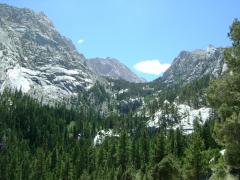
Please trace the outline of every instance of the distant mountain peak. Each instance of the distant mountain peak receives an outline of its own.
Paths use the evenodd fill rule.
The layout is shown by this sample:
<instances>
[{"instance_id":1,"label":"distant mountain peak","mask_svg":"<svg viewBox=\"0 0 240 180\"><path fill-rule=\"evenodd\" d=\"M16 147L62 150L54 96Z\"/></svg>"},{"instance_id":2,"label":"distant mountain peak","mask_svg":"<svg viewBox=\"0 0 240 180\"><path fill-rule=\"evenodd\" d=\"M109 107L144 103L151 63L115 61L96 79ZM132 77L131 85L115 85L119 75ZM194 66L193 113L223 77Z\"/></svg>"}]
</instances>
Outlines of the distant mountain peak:
<instances>
[{"instance_id":1,"label":"distant mountain peak","mask_svg":"<svg viewBox=\"0 0 240 180\"><path fill-rule=\"evenodd\" d=\"M108 58L97 58L89 59L87 62L87 64L90 68L94 72L98 75L108 77L115 79L120 79L125 80L130 82L141 83L146 82L146 80L142 78L139 77L130 70L127 66L123 64L118 60L114 58L106 57Z\"/></svg>"}]
</instances>

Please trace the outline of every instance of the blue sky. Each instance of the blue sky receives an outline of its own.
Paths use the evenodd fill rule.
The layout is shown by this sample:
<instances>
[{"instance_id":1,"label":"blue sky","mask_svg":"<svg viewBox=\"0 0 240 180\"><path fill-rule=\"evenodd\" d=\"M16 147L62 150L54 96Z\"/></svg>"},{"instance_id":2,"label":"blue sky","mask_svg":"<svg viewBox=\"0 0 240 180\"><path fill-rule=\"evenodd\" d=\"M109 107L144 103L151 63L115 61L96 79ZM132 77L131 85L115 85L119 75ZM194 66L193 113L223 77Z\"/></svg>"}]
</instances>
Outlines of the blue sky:
<instances>
[{"instance_id":1,"label":"blue sky","mask_svg":"<svg viewBox=\"0 0 240 180\"><path fill-rule=\"evenodd\" d=\"M79 51L84 54L87 58L100 57L113 57L118 59L136 73L141 76L149 80L157 78L160 71L152 75L139 72L133 66L139 62L149 60L154 60L156 67L164 68L168 64L172 63L173 58L177 56L181 50L206 49L209 44L216 46L229 46L231 43L227 36L228 31L233 19L240 17L240 1L238 0L174 0L37 0L0 0L1 3L5 3L20 7L25 7L30 8L38 12L42 11L50 18L60 33L71 39ZM161 62L156 64L156 59Z\"/></svg>"}]
</instances>

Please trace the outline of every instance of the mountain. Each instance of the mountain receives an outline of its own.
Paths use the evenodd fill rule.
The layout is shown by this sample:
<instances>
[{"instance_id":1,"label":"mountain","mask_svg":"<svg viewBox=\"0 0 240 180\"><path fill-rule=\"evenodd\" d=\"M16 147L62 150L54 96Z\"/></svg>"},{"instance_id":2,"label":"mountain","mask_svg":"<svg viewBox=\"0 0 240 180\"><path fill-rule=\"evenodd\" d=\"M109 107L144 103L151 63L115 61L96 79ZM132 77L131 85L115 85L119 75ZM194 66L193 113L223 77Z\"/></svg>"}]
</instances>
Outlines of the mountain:
<instances>
[{"instance_id":1,"label":"mountain","mask_svg":"<svg viewBox=\"0 0 240 180\"><path fill-rule=\"evenodd\" d=\"M146 80L142 78L139 77L135 74L125 65L121 63L116 59L112 58L93 58L95 59L90 59L87 61L87 65L97 74L101 76L109 77L115 79L120 79L125 80L131 82L137 83L141 83L146 82Z\"/></svg>"},{"instance_id":2,"label":"mountain","mask_svg":"<svg viewBox=\"0 0 240 180\"><path fill-rule=\"evenodd\" d=\"M212 110L207 102L206 90L209 86L211 78L220 78L223 73L227 70L227 66L224 61L224 48L217 48L211 45L206 50L182 51L173 61L170 67L163 75L163 76L152 82L150 85L156 88L155 92L146 98L144 99L149 101L148 102L144 102L143 110L148 112L149 116L153 116L148 122L148 126L151 128L158 128L160 124L168 122L170 126L174 126L174 128L180 127L186 134L193 132L194 122L197 118L200 124L204 124L206 120L210 118L212 113ZM171 111L177 114L180 118L176 121L177 118L170 113Z\"/></svg>"},{"instance_id":3,"label":"mountain","mask_svg":"<svg viewBox=\"0 0 240 180\"><path fill-rule=\"evenodd\" d=\"M0 179L94 179L98 180L129 179L239 179L240 169L239 153L240 145L239 137L240 81L240 52L240 36L240 21L235 20L229 35L233 41L233 47L228 49L226 59L229 65L228 71L222 76L227 67L224 62L223 49L211 46L206 50L196 50L192 52L182 51L162 77L152 82L144 83L135 83L121 80L133 74L116 60L108 58L103 60L97 59L99 64L94 64L95 68L99 68L100 73L88 64L95 60L86 60L84 56L78 53L70 40L60 35L44 14L25 9L14 8L7 5L0 5L0 89L0 152ZM35 100L41 97L48 100L60 100L69 97L70 106L62 100L57 106ZM23 91L3 91L7 88ZM220 79L211 83L212 76ZM107 76L112 78L101 78L97 75Z\"/></svg>"},{"instance_id":4,"label":"mountain","mask_svg":"<svg viewBox=\"0 0 240 180\"><path fill-rule=\"evenodd\" d=\"M159 81L164 82L168 84L172 84L181 83L186 84L194 80L202 77L205 75L210 74L214 76L214 77L218 77L220 75L225 71L227 67L225 63L224 62L224 48L215 48L214 46L210 45L209 46L206 50L195 50L191 52L187 51L182 51L173 61L171 65L168 70L164 73L162 77L158 78L157 81Z\"/></svg>"},{"instance_id":5,"label":"mountain","mask_svg":"<svg viewBox=\"0 0 240 180\"><path fill-rule=\"evenodd\" d=\"M6 88L22 90L22 92L30 94L36 97L44 97L44 99L52 99L57 100L74 95L81 91L86 91L95 84L96 77L92 71L87 66L85 57L81 54L79 54L71 41L59 33L48 18L42 13L36 13L28 9L17 8L3 4L0 4L0 84L1 92Z\"/></svg>"}]
</instances>

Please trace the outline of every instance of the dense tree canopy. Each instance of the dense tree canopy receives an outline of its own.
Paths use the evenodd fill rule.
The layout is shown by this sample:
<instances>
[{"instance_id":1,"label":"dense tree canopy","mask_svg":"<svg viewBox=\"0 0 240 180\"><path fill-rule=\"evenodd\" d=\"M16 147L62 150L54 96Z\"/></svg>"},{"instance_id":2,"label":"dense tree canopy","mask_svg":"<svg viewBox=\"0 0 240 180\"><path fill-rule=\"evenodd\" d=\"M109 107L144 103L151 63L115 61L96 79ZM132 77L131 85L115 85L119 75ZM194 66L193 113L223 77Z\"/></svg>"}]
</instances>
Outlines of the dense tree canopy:
<instances>
[{"instance_id":1,"label":"dense tree canopy","mask_svg":"<svg viewBox=\"0 0 240 180\"><path fill-rule=\"evenodd\" d=\"M217 109L219 117L219 122L216 126L216 138L218 142L225 146L226 150L225 157L227 164L230 168L230 172L240 175L240 21L236 19L230 28L229 36L233 43L231 48L226 49L225 54L225 58L229 69L221 79L217 80L210 86L209 91L209 100L212 105Z\"/></svg>"}]
</instances>

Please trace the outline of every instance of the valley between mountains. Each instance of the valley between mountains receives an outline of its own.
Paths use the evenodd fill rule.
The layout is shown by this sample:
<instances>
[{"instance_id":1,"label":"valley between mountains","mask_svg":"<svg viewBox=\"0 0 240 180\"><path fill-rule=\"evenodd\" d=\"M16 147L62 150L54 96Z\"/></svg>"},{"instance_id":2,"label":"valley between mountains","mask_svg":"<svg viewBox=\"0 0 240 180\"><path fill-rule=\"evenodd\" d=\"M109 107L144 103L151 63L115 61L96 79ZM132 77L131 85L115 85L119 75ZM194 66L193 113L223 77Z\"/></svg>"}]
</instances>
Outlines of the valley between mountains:
<instances>
[{"instance_id":1,"label":"valley between mountains","mask_svg":"<svg viewBox=\"0 0 240 180\"><path fill-rule=\"evenodd\" d=\"M189 179L236 179L240 177L240 112L240 22L236 19L231 26L229 36L233 43L231 47L215 47L211 44L205 49L197 49L193 51L181 51L161 77L149 82L133 73L130 69L115 58L98 58L88 59L76 49L71 40L61 35L44 13L37 13L29 9L13 7L5 4L0 4L0 152L0 179L127 179L158 179L162 180Z\"/></svg>"}]
</instances>

